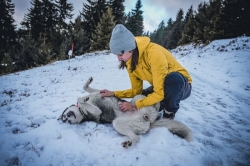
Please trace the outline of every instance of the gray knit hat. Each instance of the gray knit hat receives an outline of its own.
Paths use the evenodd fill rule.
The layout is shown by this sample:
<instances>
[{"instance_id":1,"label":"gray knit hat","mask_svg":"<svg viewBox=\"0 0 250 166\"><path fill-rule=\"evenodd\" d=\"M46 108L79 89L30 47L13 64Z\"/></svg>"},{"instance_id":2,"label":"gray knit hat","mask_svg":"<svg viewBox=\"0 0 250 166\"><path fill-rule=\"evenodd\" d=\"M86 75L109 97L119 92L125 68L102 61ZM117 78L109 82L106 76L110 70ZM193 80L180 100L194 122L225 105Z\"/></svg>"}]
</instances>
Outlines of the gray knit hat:
<instances>
[{"instance_id":1,"label":"gray knit hat","mask_svg":"<svg viewBox=\"0 0 250 166\"><path fill-rule=\"evenodd\" d=\"M121 24L117 24L114 28L112 32L112 33L109 45L112 53L117 55L118 54L122 54L123 52L127 52L132 50L136 48L135 39L134 35L124 26Z\"/></svg>"}]
</instances>

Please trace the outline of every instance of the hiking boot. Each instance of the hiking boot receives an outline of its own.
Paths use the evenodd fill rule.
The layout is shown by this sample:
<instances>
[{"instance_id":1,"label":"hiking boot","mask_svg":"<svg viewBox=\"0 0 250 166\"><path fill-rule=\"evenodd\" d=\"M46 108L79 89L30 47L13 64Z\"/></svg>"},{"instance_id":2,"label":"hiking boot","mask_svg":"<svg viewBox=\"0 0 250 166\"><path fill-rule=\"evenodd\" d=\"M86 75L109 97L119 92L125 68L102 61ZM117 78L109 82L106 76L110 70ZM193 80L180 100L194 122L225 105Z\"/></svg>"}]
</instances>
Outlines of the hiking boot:
<instances>
[{"instance_id":1,"label":"hiking boot","mask_svg":"<svg viewBox=\"0 0 250 166\"><path fill-rule=\"evenodd\" d=\"M175 116L175 113L171 112L169 112L164 109L165 110L162 110L158 112L158 116L157 116L156 120L158 120L162 118L172 119L173 120Z\"/></svg>"},{"instance_id":2,"label":"hiking boot","mask_svg":"<svg viewBox=\"0 0 250 166\"><path fill-rule=\"evenodd\" d=\"M172 112L168 112L168 111L164 109L163 112L164 110L163 118L172 119L174 119L175 115L176 114Z\"/></svg>"}]
</instances>

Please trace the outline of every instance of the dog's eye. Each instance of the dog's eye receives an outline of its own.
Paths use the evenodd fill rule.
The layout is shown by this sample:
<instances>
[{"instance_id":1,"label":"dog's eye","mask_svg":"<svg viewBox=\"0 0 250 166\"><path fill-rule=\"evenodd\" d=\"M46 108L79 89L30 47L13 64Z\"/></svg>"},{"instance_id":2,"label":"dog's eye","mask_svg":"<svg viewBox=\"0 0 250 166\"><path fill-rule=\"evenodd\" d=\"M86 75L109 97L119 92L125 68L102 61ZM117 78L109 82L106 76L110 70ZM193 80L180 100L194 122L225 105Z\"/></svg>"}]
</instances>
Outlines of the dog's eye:
<instances>
[{"instance_id":1,"label":"dog's eye","mask_svg":"<svg viewBox=\"0 0 250 166\"><path fill-rule=\"evenodd\" d=\"M72 118L72 115L75 119L76 117L76 116L74 112L75 111L70 111L66 113L67 118Z\"/></svg>"},{"instance_id":2,"label":"dog's eye","mask_svg":"<svg viewBox=\"0 0 250 166\"><path fill-rule=\"evenodd\" d=\"M69 116L73 115L73 113L74 112L70 111L67 113L67 117L71 117Z\"/></svg>"}]
</instances>

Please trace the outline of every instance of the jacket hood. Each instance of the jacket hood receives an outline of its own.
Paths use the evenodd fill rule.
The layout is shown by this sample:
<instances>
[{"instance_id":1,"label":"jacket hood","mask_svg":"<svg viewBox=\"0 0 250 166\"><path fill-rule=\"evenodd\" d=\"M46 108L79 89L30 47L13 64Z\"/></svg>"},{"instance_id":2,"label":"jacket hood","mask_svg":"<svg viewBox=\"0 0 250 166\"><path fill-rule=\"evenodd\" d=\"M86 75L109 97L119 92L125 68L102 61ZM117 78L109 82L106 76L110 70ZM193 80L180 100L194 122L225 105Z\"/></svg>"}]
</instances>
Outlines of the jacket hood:
<instances>
[{"instance_id":1,"label":"jacket hood","mask_svg":"<svg viewBox=\"0 0 250 166\"><path fill-rule=\"evenodd\" d=\"M139 37L135 37L136 42L139 52L139 56L140 58L142 54L149 44L150 42L150 38L145 36L141 36Z\"/></svg>"},{"instance_id":2,"label":"jacket hood","mask_svg":"<svg viewBox=\"0 0 250 166\"><path fill-rule=\"evenodd\" d=\"M150 42L150 38L145 36L138 36L140 37L135 37L136 43L139 53L139 59L140 59L143 53L148 46ZM130 58L126 63L127 66L130 66L131 60L133 58Z\"/></svg>"}]
</instances>

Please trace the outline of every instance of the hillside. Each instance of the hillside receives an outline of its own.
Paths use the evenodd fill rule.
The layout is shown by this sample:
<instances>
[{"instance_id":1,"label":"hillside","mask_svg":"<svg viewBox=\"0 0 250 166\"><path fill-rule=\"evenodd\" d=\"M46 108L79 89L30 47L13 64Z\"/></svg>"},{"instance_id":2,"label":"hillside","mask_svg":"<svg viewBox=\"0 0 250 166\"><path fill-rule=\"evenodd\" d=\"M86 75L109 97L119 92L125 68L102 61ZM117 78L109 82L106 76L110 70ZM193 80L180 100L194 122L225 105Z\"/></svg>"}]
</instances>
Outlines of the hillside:
<instances>
[{"instance_id":1,"label":"hillside","mask_svg":"<svg viewBox=\"0 0 250 166\"><path fill-rule=\"evenodd\" d=\"M45 66L7 75L0 77L1 87L0 92L0 166L8 165L37 166L51 165L56 166L79 165L100 166L104 165L115 166L123 166L134 165L138 166L167 165L177 165L181 166L192 165L218 166L237 165L248 165L250 161L250 121L250 92L250 85L249 81L250 75L250 37L241 37L233 39L214 41L208 45L190 45L179 47L171 51L179 62L189 71L193 79L191 96L186 100L181 102L181 107L176 115L175 119L184 123L191 129L195 138L193 142L189 143L174 135L164 128L151 129L146 135L141 135L139 143L129 149L123 149L120 143L127 139L115 131L110 124L102 125L91 122L75 125L65 124L56 120L65 108L76 103L76 98L87 94L82 88L86 80L90 77L94 77L93 88L116 90L129 88L130 84L126 71L118 69L118 61L116 56L105 51L79 56L71 60L59 61ZM145 83L145 88L149 83Z\"/></svg>"}]
</instances>

